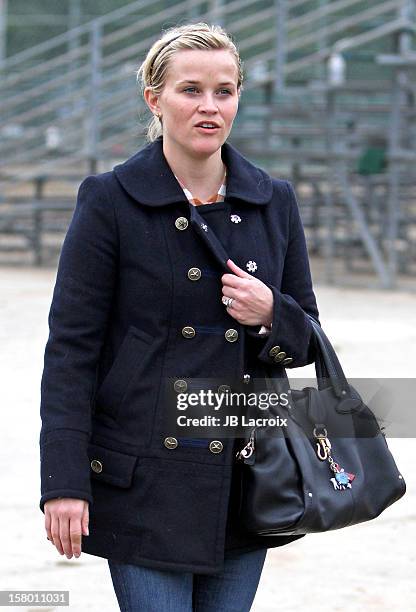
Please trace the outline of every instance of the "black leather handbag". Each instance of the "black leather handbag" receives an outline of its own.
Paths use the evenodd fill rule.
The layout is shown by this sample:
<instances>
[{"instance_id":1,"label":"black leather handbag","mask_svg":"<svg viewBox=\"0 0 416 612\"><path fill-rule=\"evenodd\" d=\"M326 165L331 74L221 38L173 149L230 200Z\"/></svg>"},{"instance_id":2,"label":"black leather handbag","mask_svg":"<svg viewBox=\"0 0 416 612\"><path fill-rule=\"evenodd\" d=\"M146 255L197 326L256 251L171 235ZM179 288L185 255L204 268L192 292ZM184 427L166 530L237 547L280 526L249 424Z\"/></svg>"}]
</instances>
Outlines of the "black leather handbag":
<instances>
[{"instance_id":1,"label":"black leather handbag","mask_svg":"<svg viewBox=\"0 0 416 612\"><path fill-rule=\"evenodd\" d=\"M316 338L317 350L315 365L318 387L306 387L300 390L290 389L287 381L290 402L286 407L272 408L276 415L287 420L287 426L279 428L269 425L254 427L246 438L244 447L236 454L236 461L242 461L239 518L241 526L249 532L259 535L295 535L338 529L373 519L406 493L406 484L397 467L385 437L373 412L366 406L357 390L348 383L332 345L318 323L310 316ZM282 393L281 379L267 378L267 390Z\"/></svg>"}]
</instances>

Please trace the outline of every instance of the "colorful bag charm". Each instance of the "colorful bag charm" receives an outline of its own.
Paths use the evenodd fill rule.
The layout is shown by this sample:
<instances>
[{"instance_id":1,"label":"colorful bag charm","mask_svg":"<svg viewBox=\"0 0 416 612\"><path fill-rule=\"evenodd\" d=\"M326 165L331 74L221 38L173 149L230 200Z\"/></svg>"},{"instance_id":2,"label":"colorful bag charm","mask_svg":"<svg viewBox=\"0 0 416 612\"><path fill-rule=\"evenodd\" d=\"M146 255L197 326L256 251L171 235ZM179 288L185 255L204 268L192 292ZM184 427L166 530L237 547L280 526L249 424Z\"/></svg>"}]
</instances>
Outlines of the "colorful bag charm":
<instances>
[{"instance_id":1,"label":"colorful bag charm","mask_svg":"<svg viewBox=\"0 0 416 612\"><path fill-rule=\"evenodd\" d=\"M351 482L354 480L355 476L354 474L345 472L343 468L339 468L338 464L334 463L332 469L337 470L335 473L335 477L330 478L335 490L344 490L347 488L351 488Z\"/></svg>"},{"instance_id":2,"label":"colorful bag charm","mask_svg":"<svg viewBox=\"0 0 416 612\"><path fill-rule=\"evenodd\" d=\"M328 460L331 469L335 474L335 476L329 479L335 490L344 490L347 488L351 488L351 482L355 479L355 474L345 472L344 468L340 468L339 464L334 461L331 455L331 450L332 446L327 436L327 431L324 427L324 433L318 434L315 426L313 433L315 437L318 441L316 451L318 458L323 461Z\"/></svg>"}]
</instances>

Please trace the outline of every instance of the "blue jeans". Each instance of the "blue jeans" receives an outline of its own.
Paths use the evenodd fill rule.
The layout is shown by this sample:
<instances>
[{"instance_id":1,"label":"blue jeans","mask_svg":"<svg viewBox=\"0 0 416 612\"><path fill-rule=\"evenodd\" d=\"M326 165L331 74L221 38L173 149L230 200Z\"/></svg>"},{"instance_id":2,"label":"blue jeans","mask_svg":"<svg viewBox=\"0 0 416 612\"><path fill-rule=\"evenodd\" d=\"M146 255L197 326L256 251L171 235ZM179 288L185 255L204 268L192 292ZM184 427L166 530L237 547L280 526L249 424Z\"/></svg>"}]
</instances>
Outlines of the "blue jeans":
<instances>
[{"instance_id":1,"label":"blue jeans","mask_svg":"<svg viewBox=\"0 0 416 612\"><path fill-rule=\"evenodd\" d=\"M240 554L228 554L225 559L224 572L210 575L161 570L108 560L112 581L121 612L249 612L256 593L267 552L267 548Z\"/></svg>"}]
</instances>

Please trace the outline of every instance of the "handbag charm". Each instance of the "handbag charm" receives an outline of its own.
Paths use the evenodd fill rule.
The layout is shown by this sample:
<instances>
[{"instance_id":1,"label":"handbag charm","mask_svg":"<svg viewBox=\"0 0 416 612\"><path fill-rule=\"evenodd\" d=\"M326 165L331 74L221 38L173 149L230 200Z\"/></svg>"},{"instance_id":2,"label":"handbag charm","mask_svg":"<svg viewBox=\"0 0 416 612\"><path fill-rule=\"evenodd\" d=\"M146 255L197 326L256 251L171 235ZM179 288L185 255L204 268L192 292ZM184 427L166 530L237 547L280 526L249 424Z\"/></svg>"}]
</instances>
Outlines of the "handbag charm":
<instances>
[{"instance_id":1,"label":"handbag charm","mask_svg":"<svg viewBox=\"0 0 416 612\"><path fill-rule=\"evenodd\" d=\"M355 474L345 472L344 468L341 468L338 463L335 462L331 455L331 450L332 446L327 436L327 432L326 428L323 428L325 433L317 434L315 426L313 434L318 441L316 445L317 446L316 451L318 458L323 461L327 460L329 462L330 468L335 474L330 480L335 490L344 490L347 488L351 488L351 482L355 479Z\"/></svg>"}]
</instances>

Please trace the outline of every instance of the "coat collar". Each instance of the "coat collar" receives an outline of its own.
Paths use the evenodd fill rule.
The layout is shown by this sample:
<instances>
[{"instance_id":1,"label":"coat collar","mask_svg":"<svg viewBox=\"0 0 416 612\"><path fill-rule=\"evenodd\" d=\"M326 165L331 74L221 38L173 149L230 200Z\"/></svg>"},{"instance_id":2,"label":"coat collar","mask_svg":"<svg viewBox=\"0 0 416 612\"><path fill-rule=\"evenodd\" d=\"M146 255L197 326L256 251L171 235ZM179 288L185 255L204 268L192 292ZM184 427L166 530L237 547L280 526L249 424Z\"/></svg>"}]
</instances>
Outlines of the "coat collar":
<instances>
[{"instance_id":1,"label":"coat collar","mask_svg":"<svg viewBox=\"0 0 416 612\"><path fill-rule=\"evenodd\" d=\"M150 206L161 206L172 203L182 202L185 196L182 188L175 177L163 153L163 136L159 136L156 140L146 145L135 154L124 162L114 167L115 175L125 190L135 199L142 204ZM231 197L249 203L263 205L271 201L273 190L272 180L266 172L252 164L230 144L226 142L221 146L221 156L227 168L227 199Z\"/></svg>"}]
</instances>

